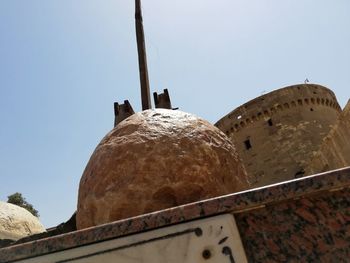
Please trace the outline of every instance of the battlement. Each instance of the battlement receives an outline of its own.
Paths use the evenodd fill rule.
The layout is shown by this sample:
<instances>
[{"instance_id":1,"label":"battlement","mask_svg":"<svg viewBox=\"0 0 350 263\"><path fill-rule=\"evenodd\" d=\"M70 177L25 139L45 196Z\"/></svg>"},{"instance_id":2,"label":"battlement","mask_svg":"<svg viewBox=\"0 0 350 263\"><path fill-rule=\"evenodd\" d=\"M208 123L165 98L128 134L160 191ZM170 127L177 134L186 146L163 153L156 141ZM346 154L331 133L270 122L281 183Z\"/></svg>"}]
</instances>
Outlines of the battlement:
<instances>
[{"instance_id":1,"label":"battlement","mask_svg":"<svg viewBox=\"0 0 350 263\"><path fill-rule=\"evenodd\" d=\"M215 125L227 135L235 145L248 173L253 187L290 180L304 175L307 163L313 152L318 150L324 138L338 119L341 109L333 92L329 89L320 85L312 84L302 84L285 87L256 98L240 106L218 121Z\"/></svg>"},{"instance_id":2,"label":"battlement","mask_svg":"<svg viewBox=\"0 0 350 263\"><path fill-rule=\"evenodd\" d=\"M299 85L294 85L276 90L258 97L240 106L219 120L215 125L228 135L232 132L236 132L241 129L245 128L251 124L262 119L271 117L277 113L295 107L304 107L310 111L314 111L316 106L324 106L332 108L341 113L341 108L337 101L334 93L329 89L323 86L315 84L301 84Z\"/></svg>"}]
</instances>

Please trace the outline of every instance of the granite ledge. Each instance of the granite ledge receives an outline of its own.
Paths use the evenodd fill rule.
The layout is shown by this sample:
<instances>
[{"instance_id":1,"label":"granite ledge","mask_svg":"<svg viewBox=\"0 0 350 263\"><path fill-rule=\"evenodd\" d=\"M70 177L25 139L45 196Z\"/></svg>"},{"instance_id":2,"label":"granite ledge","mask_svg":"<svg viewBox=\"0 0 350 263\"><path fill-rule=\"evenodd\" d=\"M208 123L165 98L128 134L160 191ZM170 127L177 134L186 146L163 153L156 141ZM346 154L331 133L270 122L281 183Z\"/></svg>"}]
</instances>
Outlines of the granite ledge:
<instances>
[{"instance_id":1,"label":"granite ledge","mask_svg":"<svg viewBox=\"0 0 350 263\"><path fill-rule=\"evenodd\" d=\"M327 172L320 174L305 177L285 182L241 192L218 197L189 204L135 217L106 224L52 237L12 246L0 249L0 262L11 262L28 257L52 253L70 248L86 245L94 242L97 240L101 241L162 227L187 221L223 213L238 213L256 208L273 203L280 202L305 196L310 196L320 194L325 191L336 191L350 186L350 167Z\"/></svg>"}]
</instances>

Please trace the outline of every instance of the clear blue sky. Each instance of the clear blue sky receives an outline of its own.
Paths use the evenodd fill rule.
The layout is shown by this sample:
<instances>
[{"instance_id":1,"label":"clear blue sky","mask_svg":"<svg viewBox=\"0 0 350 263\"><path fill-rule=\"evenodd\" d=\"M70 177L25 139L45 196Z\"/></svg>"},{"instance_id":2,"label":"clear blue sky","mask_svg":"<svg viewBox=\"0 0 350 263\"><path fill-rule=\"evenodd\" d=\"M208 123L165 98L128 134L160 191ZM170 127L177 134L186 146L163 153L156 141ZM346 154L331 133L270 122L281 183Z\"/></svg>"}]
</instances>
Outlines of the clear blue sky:
<instances>
[{"instance_id":1,"label":"clear blue sky","mask_svg":"<svg viewBox=\"0 0 350 263\"><path fill-rule=\"evenodd\" d=\"M21 192L40 212L42 221L47 228L67 220L76 208L79 179L91 154L102 138L113 126L113 102L129 99L135 110L140 111L139 82L134 24L134 0L49 0L0 0L0 196L0 200L6 201L7 196L15 192ZM162 0L143 0L144 21L152 92L168 88L174 106L214 122L241 104L262 94L284 86L300 83L307 78L312 82L327 86L335 92L342 107L350 96L350 0L185 0L166 1Z\"/></svg>"}]
</instances>

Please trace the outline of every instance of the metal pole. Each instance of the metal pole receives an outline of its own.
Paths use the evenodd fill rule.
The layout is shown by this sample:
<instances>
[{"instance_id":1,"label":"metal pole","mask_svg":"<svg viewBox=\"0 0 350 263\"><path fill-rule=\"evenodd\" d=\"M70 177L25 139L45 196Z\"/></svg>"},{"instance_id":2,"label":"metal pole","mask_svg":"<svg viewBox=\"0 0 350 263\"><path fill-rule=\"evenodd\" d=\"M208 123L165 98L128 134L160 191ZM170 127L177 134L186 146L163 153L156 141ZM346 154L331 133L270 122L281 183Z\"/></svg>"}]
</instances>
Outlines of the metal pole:
<instances>
[{"instance_id":1,"label":"metal pole","mask_svg":"<svg viewBox=\"0 0 350 263\"><path fill-rule=\"evenodd\" d=\"M136 33L138 53L139 67L140 78L141 90L142 110L152 109L150 94L150 91L148 73L146 53L144 34L142 18L141 4L141 0L135 0L135 17Z\"/></svg>"}]
</instances>

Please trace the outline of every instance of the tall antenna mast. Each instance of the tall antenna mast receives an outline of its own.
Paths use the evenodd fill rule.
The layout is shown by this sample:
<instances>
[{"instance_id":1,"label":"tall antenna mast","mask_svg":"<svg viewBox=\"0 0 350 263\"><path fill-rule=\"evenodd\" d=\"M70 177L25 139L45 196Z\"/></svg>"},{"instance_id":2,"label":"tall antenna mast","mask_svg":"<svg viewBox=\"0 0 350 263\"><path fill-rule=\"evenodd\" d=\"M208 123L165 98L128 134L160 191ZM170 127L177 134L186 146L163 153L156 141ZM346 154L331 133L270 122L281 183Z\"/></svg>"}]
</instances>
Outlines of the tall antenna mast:
<instances>
[{"instance_id":1,"label":"tall antenna mast","mask_svg":"<svg viewBox=\"0 0 350 263\"><path fill-rule=\"evenodd\" d=\"M146 110L152 108L150 96L150 91L148 73L146 53L144 33L141 6L141 0L135 0L135 17L136 33L138 53L139 66L140 80L141 90L142 110Z\"/></svg>"}]
</instances>

